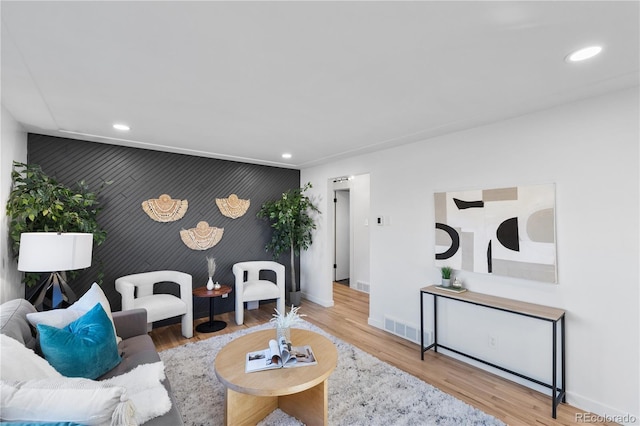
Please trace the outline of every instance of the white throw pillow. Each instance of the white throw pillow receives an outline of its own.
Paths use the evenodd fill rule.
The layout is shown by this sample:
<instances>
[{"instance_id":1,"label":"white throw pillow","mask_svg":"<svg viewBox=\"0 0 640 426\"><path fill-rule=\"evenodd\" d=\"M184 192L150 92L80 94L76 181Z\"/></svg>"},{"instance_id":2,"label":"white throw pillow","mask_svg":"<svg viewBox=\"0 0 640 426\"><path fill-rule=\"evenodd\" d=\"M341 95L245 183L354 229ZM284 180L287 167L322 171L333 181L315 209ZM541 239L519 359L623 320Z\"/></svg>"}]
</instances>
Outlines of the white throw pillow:
<instances>
[{"instance_id":1,"label":"white throw pillow","mask_svg":"<svg viewBox=\"0 0 640 426\"><path fill-rule=\"evenodd\" d=\"M93 283L90 289L79 299L73 304L65 309L59 309L27 314L27 318L31 324L35 327L39 324L49 325L58 328L62 328L79 318L89 311L98 303L102 305L114 328L114 332L117 344L122 340L117 334L113 320L109 302L101 288L97 283Z\"/></svg>"},{"instance_id":2,"label":"white throw pillow","mask_svg":"<svg viewBox=\"0 0 640 426\"><path fill-rule=\"evenodd\" d=\"M32 350L27 348L20 342L4 334L0 334L0 379L7 381L26 381L34 379L57 378L62 377L45 359L39 356Z\"/></svg>"},{"instance_id":3,"label":"white throw pillow","mask_svg":"<svg viewBox=\"0 0 640 426\"><path fill-rule=\"evenodd\" d=\"M134 405L128 398L125 388L105 384L101 382L80 378L60 378L54 379L33 380L24 382L0 382L0 400L2 408L2 419L9 422L16 421L71 422L94 426L113 425L111 426L136 425Z\"/></svg>"},{"instance_id":4,"label":"white throw pillow","mask_svg":"<svg viewBox=\"0 0 640 426\"><path fill-rule=\"evenodd\" d=\"M56 309L34 313L27 314L28 321L35 327L39 324L48 325L57 328L65 328L67 325L83 316L86 312L79 310L69 308L65 309Z\"/></svg>"}]
</instances>

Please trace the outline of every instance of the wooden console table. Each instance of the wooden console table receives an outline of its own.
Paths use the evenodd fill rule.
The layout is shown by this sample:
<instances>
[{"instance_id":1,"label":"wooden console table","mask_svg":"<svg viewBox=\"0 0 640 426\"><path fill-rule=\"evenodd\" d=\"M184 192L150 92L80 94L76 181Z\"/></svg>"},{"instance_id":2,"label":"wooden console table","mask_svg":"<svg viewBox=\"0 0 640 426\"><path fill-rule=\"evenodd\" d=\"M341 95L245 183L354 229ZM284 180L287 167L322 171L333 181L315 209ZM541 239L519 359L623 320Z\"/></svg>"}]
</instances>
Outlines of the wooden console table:
<instances>
[{"instance_id":1,"label":"wooden console table","mask_svg":"<svg viewBox=\"0 0 640 426\"><path fill-rule=\"evenodd\" d=\"M552 418L556 418L557 407L560 402L566 402L565 346L565 310L504 298L468 291L457 293L441 289L434 285L420 289L421 359L424 360L424 353L432 348L436 353L439 347L450 351L522 378L551 389L552 393ZM466 303L546 321L552 324L552 375L551 384L546 383L500 366L490 362L464 353L458 350L439 344L437 337L437 303L439 297ZM426 347L424 345L424 304L423 300L425 294L433 295L434 340L432 344ZM558 385L558 344L557 340L558 322L560 326L561 339L560 346L560 367L561 385Z\"/></svg>"}]
</instances>

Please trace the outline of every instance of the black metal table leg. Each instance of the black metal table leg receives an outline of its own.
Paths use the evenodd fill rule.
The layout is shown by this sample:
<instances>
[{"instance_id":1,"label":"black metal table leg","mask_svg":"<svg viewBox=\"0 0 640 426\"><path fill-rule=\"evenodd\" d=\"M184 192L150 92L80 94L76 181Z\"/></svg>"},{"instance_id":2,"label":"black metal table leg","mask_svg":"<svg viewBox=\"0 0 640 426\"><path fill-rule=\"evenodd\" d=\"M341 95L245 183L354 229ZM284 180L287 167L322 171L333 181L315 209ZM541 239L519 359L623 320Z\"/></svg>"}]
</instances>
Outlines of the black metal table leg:
<instances>
[{"instance_id":1,"label":"black metal table leg","mask_svg":"<svg viewBox=\"0 0 640 426\"><path fill-rule=\"evenodd\" d=\"M553 340L552 345L552 418L556 419L557 403L557 322L552 322L552 336Z\"/></svg>"},{"instance_id":2,"label":"black metal table leg","mask_svg":"<svg viewBox=\"0 0 640 426\"><path fill-rule=\"evenodd\" d=\"M438 297L434 295L434 338L433 342L434 352L436 352L436 354L438 350L437 339L437 329L438 331L437 322L437 303Z\"/></svg>"},{"instance_id":3,"label":"black metal table leg","mask_svg":"<svg viewBox=\"0 0 640 426\"><path fill-rule=\"evenodd\" d=\"M423 302L424 294L421 290L420 295L420 330L421 336L420 334L421 350L421 360L424 360L424 350L425 352L424 345L424 323Z\"/></svg>"},{"instance_id":4,"label":"black metal table leg","mask_svg":"<svg viewBox=\"0 0 640 426\"><path fill-rule=\"evenodd\" d=\"M563 390L562 402L566 404L566 394L567 390L566 381L565 356L565 319L564 315L560 318L561 332L561 349L562 353L561 358L561 366L562 392Z\"/></svg>"},{"instance_id":5,"label":"black metal table leg","mask_svg":"<svg viewBox=\"0 0 640 426\"><path fill-rule=\"evenodd\" d=\"M210 297L209 299L210 307L209 305L210 310L209 321L210 322L202 323L196 326L196 330L199 332L206 333L219 331L223 329L227 326L227 322L214 320L214 297Z\"/></svg>"}]
</instances>

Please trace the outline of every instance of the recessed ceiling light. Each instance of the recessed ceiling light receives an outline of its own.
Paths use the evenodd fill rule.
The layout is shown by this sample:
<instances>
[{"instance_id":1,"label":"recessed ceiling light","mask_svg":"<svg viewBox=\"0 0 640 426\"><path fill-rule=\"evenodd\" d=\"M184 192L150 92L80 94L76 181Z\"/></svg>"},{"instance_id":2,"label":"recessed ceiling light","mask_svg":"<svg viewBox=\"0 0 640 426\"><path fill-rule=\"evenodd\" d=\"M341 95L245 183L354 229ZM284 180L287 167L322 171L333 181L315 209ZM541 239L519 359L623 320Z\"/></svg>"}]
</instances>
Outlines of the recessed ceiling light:
<instances>
[{"instance_id":1,"label":"recessed ceiling light","mask_svg":"<svg viewBox=\"0 0 640 426\"><path fill-rule=\"evenodd\" d=\"M130 129L131 128L127 125L122 123L115 123L114 125L113 123L113 128L120 131L129 131Z\"/></svg>"},{"instance_id":2,"label":"recessed ceiling light","mask_svg":"<svg viewBox=\"0 0 640 426\"><path fill-rule=\"evenodd\" d=\"M578 50L573 52L566 57L566 62L577 62L585 60L593 57L599 54L602 50L602 46L590 46Z\"/></svg>"},{"instance_id":3,"label":"recessed ceiling light","mask_svg":"<svg viewBox=\"0 0 640 426\"><path fill-rule=\"evenodd\" d=\"M282 156L283 159L288 159L292 158L292 154L288 153L283 153Z\"/></svg>"}]
</instances>

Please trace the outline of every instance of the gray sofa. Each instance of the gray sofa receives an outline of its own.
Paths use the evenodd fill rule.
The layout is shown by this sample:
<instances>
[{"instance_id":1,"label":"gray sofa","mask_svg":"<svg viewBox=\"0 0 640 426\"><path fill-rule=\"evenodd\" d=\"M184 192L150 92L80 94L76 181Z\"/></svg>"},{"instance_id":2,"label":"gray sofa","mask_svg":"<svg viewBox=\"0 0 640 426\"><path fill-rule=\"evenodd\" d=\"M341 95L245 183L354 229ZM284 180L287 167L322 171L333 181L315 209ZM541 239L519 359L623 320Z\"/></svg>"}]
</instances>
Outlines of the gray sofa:
<instances>
[{"instance_id":1,"label":"gray sofa","mask_svg":"<svg viewBox=\"0 0 640 426\"><path fill-rule=\"evenodd\" d=\"M160 359L152 340L147 333L146 311L141 308L136 310L113 312L113 318L117 333L123 339L118 346L122 360L116 367L99 378L101 380L125 373L142 364L158 362ZM29 302L23 299L15 299L0 305L0 332L22 343L30 349L36 348L36 333L28 321L26 315L37 310ZM170 411L162 416L152 419L144 424L150 426L179 426L184 424L168 380L164 380L163 384L167 390L171 399L172 407Z\"/></svg>"}]
</instances>

